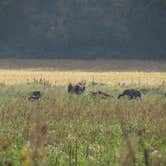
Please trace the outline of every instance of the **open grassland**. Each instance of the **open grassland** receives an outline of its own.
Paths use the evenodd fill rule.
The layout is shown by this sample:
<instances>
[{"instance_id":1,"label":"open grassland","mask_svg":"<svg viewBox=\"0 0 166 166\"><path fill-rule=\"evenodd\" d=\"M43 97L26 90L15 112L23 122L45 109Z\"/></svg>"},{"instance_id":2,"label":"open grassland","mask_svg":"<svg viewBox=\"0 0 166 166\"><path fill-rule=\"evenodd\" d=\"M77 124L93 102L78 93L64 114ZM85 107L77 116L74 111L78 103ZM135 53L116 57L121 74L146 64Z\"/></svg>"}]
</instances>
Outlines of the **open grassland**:
<instances>
[{"instance_id":1,"label":"open grassland","mask_svg":"<svg viewBox=\"0 0 166 166\"><path fill-rule=\"evenodd\" d=\"M4 60L0 62L0 166L145 166L166 166L166 95L166 67L165 62L156 62L124 61L90 61L86 63L82 61L59 60L55 61L48 60L44 61L36 60ZM78 82L82 80L87 80L87 87L85 93L81 95L67 94L67 84L70 82ZM134 88L140 90L143 96L141 100L129 100L125 97L118 100L116 96L124 90L129 88ZM96 91L101 90L113 96L113 97L105 99L90 96L90 91ZM40 101L29 101L28 98L30 91L39 90L42 94Z\"/></svg>"},{"instance_id":2,"label":"open grassland","mask_svg":"<svg viewBox=\"0 0 166 166\"><path fill-rule=\"evenodd\" d=\"M114 85L112 86L89 83L86 92L79 96L67 93L67 86L50 85L49 82L35 81L30 83L19 85L0 85L0 165L5 166L9 165L16 166L29 166L33 165L48 166L112 166L116 165L119 166L152 166L166 166L166 98L164 94L166 91L166 84L156 86L140 85ZM125 98L117 100L117 97L124 89L133 87L139 89L143 95L142 100L129 100ZM99 97L93 98L88 93L93 90L102 90L114 96L113 98L103 99ZM42 93L42 98L38 101L30 101L26 98L32 90L40 90Z\"/></svg>"},{"instance_id":3,"label":"open grassland","mask_svg":"<svg viewBox=\"0 0 166 166\"><path fill-rule=\"evenodd\" d=\"M87 82L97 81L103 83L112 85L121 84L125 84L129 85L129 84L152 85L158 85L163 84L166 80L166 62L161 62L130 60L87 60L89 61L81 60L36 60L4 59L0 59L0 84L18 84L30 82L35 79L39 80L40 79L44 79L49 81L50 83L60 85L65 85L71 82L77 82L81 80L87 80Z\"/></svg>"},{"instance_id":4,"label":"open grassland","mask_svg":"<svg viewBox=\"0 0 166 166\"><path fill-rule=\"evenodd\" d=\"M162 84L166 82L166 72L161 72L163 73L157 72L93 72L73 71L50 71L38 70L40 71L32 70L5 70L0 69L0 83L3 84L18 84L30 82L34 80L38 80L42 79L49 80L50 83L60 85L65 85L69 83L70 82L78 82L81 80L87 80L85 81L90 82L94 81L112 85L119 84L123 84L130 85L128 84L153 85L158 85Z\"/></svg>"}]
</instances>

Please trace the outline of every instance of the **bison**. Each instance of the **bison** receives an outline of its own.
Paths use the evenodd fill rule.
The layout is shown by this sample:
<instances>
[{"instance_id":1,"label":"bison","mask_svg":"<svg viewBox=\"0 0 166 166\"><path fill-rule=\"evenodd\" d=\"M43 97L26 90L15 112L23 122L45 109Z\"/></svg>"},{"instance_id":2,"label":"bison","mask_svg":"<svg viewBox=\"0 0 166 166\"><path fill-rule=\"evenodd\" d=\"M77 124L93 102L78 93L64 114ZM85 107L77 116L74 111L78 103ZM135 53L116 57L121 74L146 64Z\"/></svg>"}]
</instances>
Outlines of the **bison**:
<instances>
[{"instance_id":1,"label":"bison","mask_svg":"<svg viewBox=\"0 0 166 166\"><path fill-rule=\"evenodd\" d=\"M33 91L29 97L27 98L30 100L39 100L41 97L41 92L39 91Z\"/></svg>"},{"instance_id":2,"label":"bison","mask_svg":"<svg viewBox=\"0 0 166 166\"><path fill-rule=\"evenodd\" d=\"M85 91L86 85L86 81L83 81L78 83L74 85L71 84L71 82L68 86L68 93L74 93L78 95L83 93Z\"/></svg>"},{"instance_id":3,"label":"bison","mask_svg":"<svg viewBox=\"0 0 166 166\"><path fill-rule=\"evenodd\" d=\"M118 100L119 99L124 96L128 96L130 100L131 99L141 98L141 92L135 89L126 89L128 90L124 90L123 93L118 96Z\"/></svg>"},{"instance_id":4,"label":"bison","mask_svg":"<svg viewBox=\"0 0 166 166\"><path fill-rule=\"evenodd\" d=\"M91 94L91 96L96 97L98 96L104 99L110 97L114 97L106 93L99 90L99 91L94 92L90 92Z\"/></svg>"}]
</instances>

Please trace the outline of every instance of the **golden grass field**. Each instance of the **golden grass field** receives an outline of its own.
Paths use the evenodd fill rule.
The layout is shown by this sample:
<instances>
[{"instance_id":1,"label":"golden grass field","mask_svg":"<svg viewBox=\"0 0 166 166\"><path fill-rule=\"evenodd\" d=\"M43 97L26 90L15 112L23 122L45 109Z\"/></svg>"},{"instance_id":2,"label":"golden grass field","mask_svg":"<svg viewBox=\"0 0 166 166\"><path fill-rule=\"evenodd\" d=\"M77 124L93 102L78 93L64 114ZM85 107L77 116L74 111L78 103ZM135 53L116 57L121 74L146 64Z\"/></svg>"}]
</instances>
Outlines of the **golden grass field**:
<instances>
[{"instance_id":1,"label":"golden grass field","mask_svg":"<svg viewBox=\"0 0 166 166\"><path fill-rule=\"evenodd\" d=\"M166 82L166 62L161 62L129 60L124 61L120 60L121 61L115 60L96 60L92 61L78 60L72 61L74 60L21 60L5 59L0 61L0 83L9 84L17 84L29 82L33 81L35 79L39 80L40 78L47 80L51 83L61 85L67 84L70 82L77 82L81 80L87 80L88 83L94 81L103 83L108 84L121 84L126 83L124 84L158 85Z\"/></svg>"},{"instance_id":2,"label":"golden grass field","mask_svg":"<svg viewBox=\"0 0 166 166\"><path fill-rule=\"evenodd\" d=\"M125 61L97 60L93 61L73 60L21 60L5 59L0 61L0 161L0 166L93 166L166 166L166 62L141 61L131 60ZM67 93L67 84L70 82L77 82L85 79L89 83L84 94L80 95L71 94ZM126 97L119 99L116 98L127 88L133 88L137 89L141 92L142 96L140 100L130 100ZM91 92L101 90L111 95L113 97L103 98L100 96L92 96ZM30 93L37 90L41 91L41 98L38 100L29 100ZM65 86L54 86L59 84Z\"/></svg>"}]
</instances>

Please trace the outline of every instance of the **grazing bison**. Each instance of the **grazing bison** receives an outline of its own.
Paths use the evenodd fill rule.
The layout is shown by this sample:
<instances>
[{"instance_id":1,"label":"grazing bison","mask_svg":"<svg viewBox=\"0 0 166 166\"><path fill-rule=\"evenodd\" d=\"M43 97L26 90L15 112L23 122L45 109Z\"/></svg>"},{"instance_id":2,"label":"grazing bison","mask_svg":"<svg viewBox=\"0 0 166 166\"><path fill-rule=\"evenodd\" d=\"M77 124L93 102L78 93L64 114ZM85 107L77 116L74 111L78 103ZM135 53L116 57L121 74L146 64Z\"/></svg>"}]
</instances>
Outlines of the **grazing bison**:
<instances>
[{"instance_id":1,"label":"grazing bison","mask_svg":"<svg viewBox=\"0 0 166 166\"><path fill-rule=\"evenodd\" d=\"M74 85L71 84L71 82L68 86L68 92L70 93L74 93L78 95L83 93L84 92L86 87L85 88L86 82L87 81L83 81L78 83Z\"/></svg>"},{"instance_id":2,"label":"grazing bison","mask_svg":"<svg viewBox=\"0 0 166 166\"><path fill-rule=\"evenodd\" d=\"M31 100L39 100L41 98L41 94L40 91L33 91L31 95L30 95L28 99Z\"/></svg>"},{"instance_id":3,"label":"grazing bison","mask_svg":"<svg viewBox=\"0 0 166 166\"><path fill-rule=\"evenodd\" d=\"M91 94L91 96L96 97L98 96L104 99L110 97L114 97L106 93L101 91L96 91L98 92L90 92Z\"/></svg>"},{"instance_id":4,"label":"grazing bison","mask_svg":"<svg viewBox=\"0 0 166 166\"><path fill-rule=\"evenodd\" d=\"M141 94L140 91L133 89L126 89L128 90L124 90L123 93L118 96L118 100L119 99L124 96L128 96L130 100L131 99L141 98Z\"/></svg>"}]
</instances>

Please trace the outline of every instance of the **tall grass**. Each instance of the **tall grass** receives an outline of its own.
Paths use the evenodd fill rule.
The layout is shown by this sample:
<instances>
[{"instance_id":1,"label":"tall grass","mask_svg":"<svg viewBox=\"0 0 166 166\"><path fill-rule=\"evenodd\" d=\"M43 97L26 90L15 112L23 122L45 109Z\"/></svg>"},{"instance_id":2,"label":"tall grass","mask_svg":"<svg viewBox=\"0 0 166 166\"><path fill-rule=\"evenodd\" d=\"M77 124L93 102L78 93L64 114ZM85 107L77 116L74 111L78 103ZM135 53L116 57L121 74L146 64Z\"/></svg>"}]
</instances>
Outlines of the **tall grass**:
<instances>
[{"instance_id":1,"label":"tall grass","mask_svg":"<svg viewBox=\"0 0 166 166\"><path fill-rule=\"evenodd\" d=\"M5 166L10 163L13 166L29 165L58 166L85 166L89 165L98 166L119 165L117 166L132 165L140 166L144 165L147 166L151 165L156 166L160 165L162 166L166 165L166 110L166 99L163 94L166 91L165 84L156 86L143 86L139 84L135 85L114 85L110 86L106 85L89 84L85 93L79 96L68 94L65 86L52 85L42 81L33 81L35 82L19 85L14 85L10 86L4 85L0 85L0 165ZM117 100L117 95L125 89L134 87L139 88L144 95L142 100L129 100L125 98ZM89 91L101 89L114 96L113 98L103 99L99 97L94 98L89 95ZM42 98L38 101L31 102L26 98L32 90L40 90L42 93Z\"/></svg>"}]
</instances>

